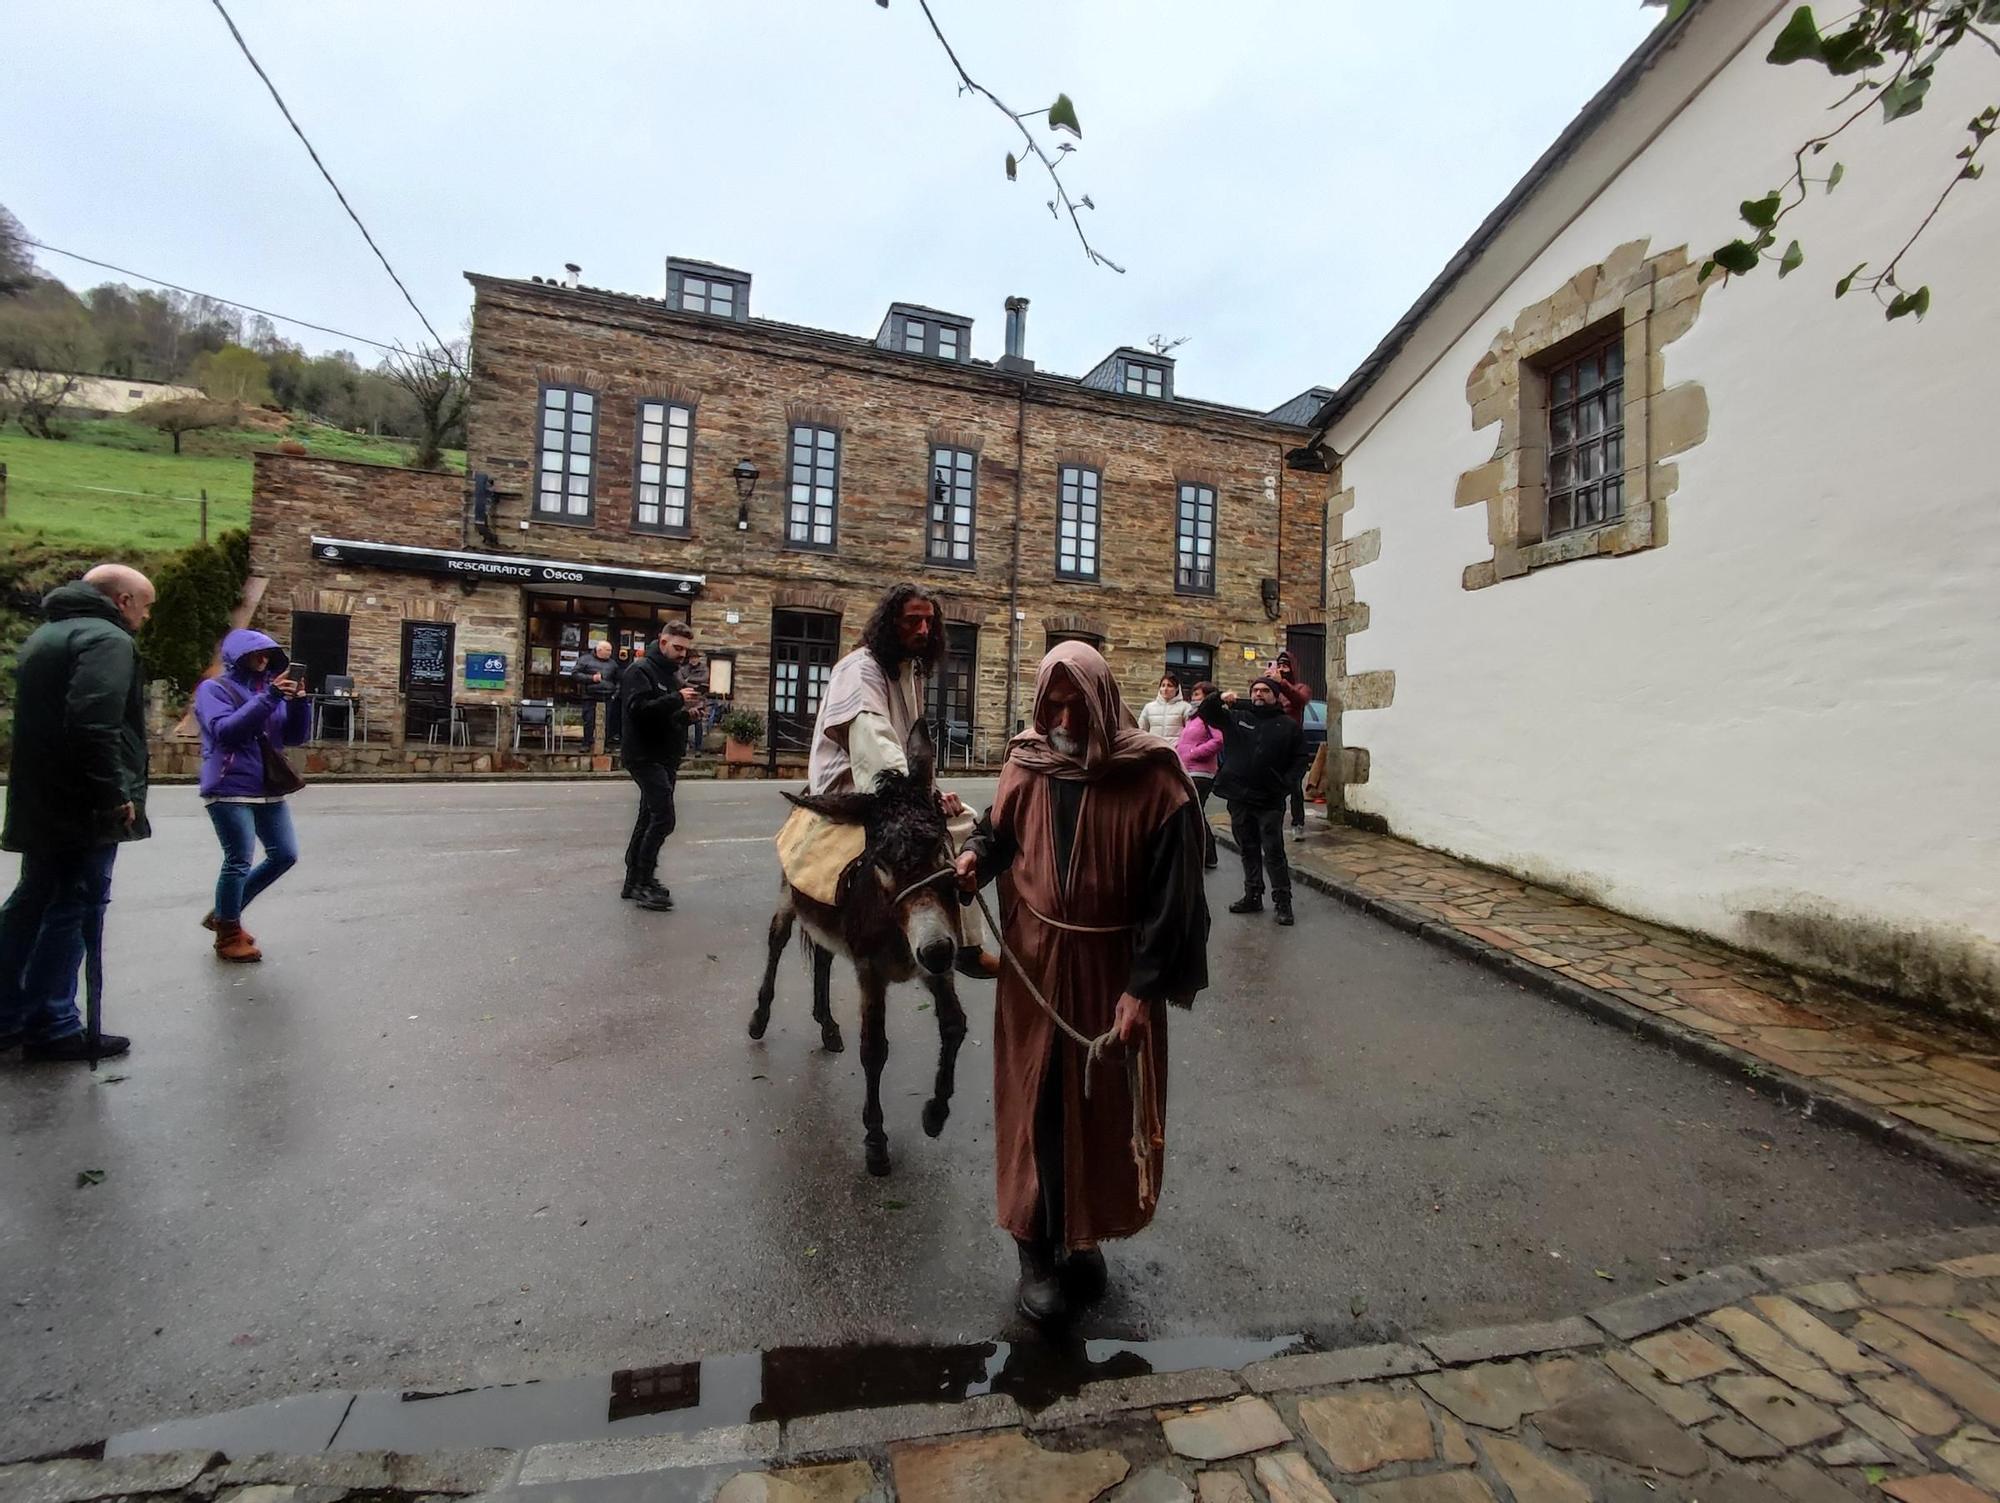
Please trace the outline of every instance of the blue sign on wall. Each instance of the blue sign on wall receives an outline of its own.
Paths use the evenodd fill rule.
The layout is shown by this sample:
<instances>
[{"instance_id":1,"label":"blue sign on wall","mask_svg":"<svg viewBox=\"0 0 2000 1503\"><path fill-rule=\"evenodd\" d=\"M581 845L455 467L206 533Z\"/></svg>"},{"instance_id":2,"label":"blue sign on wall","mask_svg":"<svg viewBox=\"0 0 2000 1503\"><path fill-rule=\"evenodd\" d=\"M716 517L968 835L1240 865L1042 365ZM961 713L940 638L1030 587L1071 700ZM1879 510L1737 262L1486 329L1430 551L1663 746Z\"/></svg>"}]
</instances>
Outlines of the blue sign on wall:
<instances>
[{"instance_id":1,"label":"blue sign on wall","mask_svg":"<svg viewBox=\"0 0 2000 1503\"><path fill-rule=\"evenodd\" d=\"M505 654L468 652L465 660L464 677L465 687L470 690L500 690L505 688L507 660Z\"/></svg>"}]
</instances>

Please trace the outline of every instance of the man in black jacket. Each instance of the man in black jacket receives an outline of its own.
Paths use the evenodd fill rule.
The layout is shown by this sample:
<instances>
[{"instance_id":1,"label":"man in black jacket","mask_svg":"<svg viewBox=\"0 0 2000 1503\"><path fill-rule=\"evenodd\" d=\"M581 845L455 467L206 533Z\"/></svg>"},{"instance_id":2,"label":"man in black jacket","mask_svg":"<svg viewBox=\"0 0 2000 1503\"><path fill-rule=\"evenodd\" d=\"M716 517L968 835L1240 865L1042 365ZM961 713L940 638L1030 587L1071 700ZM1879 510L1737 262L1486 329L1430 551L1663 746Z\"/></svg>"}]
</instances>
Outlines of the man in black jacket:
<instances>
[{"instance_id":1,"label":"man in black jacket","mask_svg":"<svg viewBox=\"0 0 2000 1503\"><path fill-rule=\"evenodd\" d=\"M607 708L607 751L618 742L620 725L617 708L618 683L622 665L614 659L611 644L607 639L593 643L592 651L580 656L572 672L583 703L584 742L586 754L597 751L597 726L599 705Z\"/></svg>"},{"instance_id":2,"label":"man in black jacket","mask_svg":"<svg viewBox=\"0 0 2000 1503\"><path fill-rule=\"evenodd\" d=\"M132 635L146 619L155 598L152 584L138 570L103 564L44 599L46 622L29 636L18 654L13 753L0 846L22 855L18 884L0 911L0 1053L19 1043L28 1061L89 1061L124 1054L131 1040L113 1034L89 1038L76 1004L78 968L98 954L117 846L150 835L145 809L149 773L139 659Z\"/></svg>"},{"instance_id":3,"label":"man in black jacket","mask_svg":"<svg viewBox=\"0 0 2000 1503\"><path fill-rule=\"evenodd\" d=\"M680 683L680 670L692 648L693 632L683 621L668 622L646 653L626 668L619 679L623 764L640 789L640 806L626 854L626 874L621 896L651 911L669 911L673 906L670 892L657 881L656 870L661 847L676 825L674 794L678 771L688 743L688 728L699 692Z\"/></svg>"},{"instance_id":4,"label":"man in black jacket","mask_svg":"<svg viewBox=\"0 0 2000 1503\"><path fill-rule=\"evenodd\" d=\"M1293 784L1302 775L1307 758L1302 729L1284 710L1278 683L1267 675L1253 683L1249 708L1239 707L1234 693L1208 696L1195 713L1224 733L1222 765L1213 789L1225 802L1243 864L1245 889L1243 897L1228 907L1232 914L1261 912L1267 860L1276 921L1281 927L1293 925L1291 876L1284 841L1284 807Z\"/></svg>"}]
</instances>

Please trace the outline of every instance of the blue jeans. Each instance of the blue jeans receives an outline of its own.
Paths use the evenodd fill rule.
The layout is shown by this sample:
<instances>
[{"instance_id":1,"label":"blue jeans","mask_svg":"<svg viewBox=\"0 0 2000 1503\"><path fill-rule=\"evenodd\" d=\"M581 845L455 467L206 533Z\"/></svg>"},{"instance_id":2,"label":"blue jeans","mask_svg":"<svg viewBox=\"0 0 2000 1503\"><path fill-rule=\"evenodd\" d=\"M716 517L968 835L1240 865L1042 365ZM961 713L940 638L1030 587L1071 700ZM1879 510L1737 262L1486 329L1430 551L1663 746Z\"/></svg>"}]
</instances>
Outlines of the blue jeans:
<instances>
[{"instance_id":1,"label":"blue jeans","mask_svg":"<svg viewBox=\"0 0 2000 1503\"><path fill-rule=\"evenodd\" d=\"M213 802L207 808L222 848L223 859L215 893L214 912L219 923L238 923L243 909L298 861L298 850L288 809L284 803L242 804ZM251 864L257 841L263 843L265 858L253 871Z\"/></svg>"},{"instance_id":2,"label":"blue jeans","mask_svg":"<svg viewBox=\"0 0 2000 1503\"><path fill-rule=\"evenodd\" d=\"M18 884L0 910L0 1038L19 1032L27 1042L47 1042L80 1032L83 1024L77 1005L78 971L85 954L86 926L101 928L103 912L110 899L111 874L118 846L107 845L79 851L23 854Z\"/></svg>"}]
</instances>

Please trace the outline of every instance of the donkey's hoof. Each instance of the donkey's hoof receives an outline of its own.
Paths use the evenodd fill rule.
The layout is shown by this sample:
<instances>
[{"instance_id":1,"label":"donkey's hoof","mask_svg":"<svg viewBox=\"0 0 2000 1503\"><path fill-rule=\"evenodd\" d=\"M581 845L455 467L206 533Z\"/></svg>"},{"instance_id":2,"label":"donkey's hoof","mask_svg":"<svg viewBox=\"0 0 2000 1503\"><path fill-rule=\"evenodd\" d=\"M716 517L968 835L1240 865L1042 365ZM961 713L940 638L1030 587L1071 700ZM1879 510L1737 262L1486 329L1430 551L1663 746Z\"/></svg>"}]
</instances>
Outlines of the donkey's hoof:
<instances>
[{"instance_id":1,"label":"donkey's hoof","mask_svg":"<svg viewBox=\"0 0 2000 1503\"><path fill-rule=\"evenodd\" d=\"M764 1037L768 1027L770 1016L768 1009L759 1008L753 1015L748 1027L748 1036L754 1040L760 1040Z\"/></svg>"},{"instance_id":2,"label":"donkey's hoof","mask_svg":"<svg viewBox=\"0 0 2000 1503\"><path fill-rule=\"evenodd\" d=\"M844 1041L841 1031L837 1025L829 1024L822 1027L822 1042L825 1052L837 1054L844 1051Z\"/></svg>"},{"instance_id":3,"label":"donkey's hoof","mask_svg":"<svg viewBox=\"0 0 2000 1503\"><path fill-rule=\"evenodd\" d=\"M949 1103L934 1099L926 1103L922 1113L922 1129L928 1137L935 1138L939 1136L949 1116L950 1108Z\"/></svg>"},{"instance_id":4,"label":"donkey's hoof","mask_svg":"<svg viewBox=\"0 0 2000 1503\"><path fill-rule=\"evenodd\" d=\"M891 1173L892 1165L888 1148L885 1144L866 1144L865 1161L867 1170L870 1175L876 1177L885 1177Z\"/></svg>"}]
</instances>

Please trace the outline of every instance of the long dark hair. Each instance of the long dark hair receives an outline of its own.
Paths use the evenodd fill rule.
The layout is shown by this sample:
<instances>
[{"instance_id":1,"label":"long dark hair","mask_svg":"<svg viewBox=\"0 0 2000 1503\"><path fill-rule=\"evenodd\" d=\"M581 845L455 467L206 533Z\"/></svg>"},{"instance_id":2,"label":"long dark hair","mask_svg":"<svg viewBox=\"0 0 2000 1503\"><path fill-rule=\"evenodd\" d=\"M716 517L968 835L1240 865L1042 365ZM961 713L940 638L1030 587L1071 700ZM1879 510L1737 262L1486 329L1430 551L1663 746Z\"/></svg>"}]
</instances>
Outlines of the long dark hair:
<instances>
[{"instance_id":1,"label":"long dark hair","mask_svg":"<svg viewBox=\"0 0 2000 1503\"><path fill-rule=\"evenodd\" d=\"M893 586L885 595L863 625L860 638L886 670L893 672L906 660L914 658L925 673L935 670L942 660L946 647L942 604L936 595L920 584L906 581ZM904 606L912 600L928 601L936 613L929 645L922 653L907 652L899 639L898 620Z\"/></svg>"}]
</instances>

